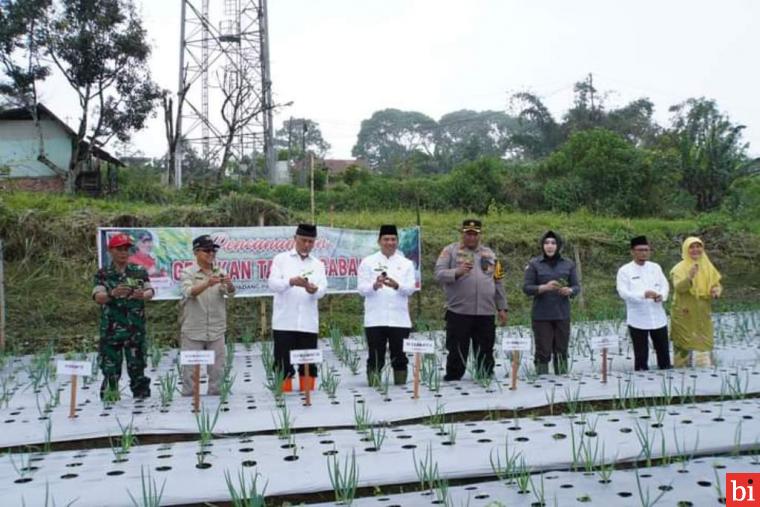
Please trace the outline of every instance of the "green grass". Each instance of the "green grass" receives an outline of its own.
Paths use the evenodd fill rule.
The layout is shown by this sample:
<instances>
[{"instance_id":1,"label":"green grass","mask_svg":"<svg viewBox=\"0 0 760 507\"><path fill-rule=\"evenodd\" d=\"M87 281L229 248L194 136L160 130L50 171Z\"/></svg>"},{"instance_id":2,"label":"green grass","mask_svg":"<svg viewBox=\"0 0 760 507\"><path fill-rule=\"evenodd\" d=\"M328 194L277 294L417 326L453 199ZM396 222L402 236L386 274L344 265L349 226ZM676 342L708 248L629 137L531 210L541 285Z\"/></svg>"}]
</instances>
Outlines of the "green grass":
<instances>
[{"instance_id":1,"label":"green grass","mask_svg":"<svg viewBox=\"0 0 760 507\"><path fill-rule=\"evenodd\" d=\"M92 276L96 268L95 233L97 226L255 225L257 214L266 204L232 196L208 206L161 206L95 199L14 192L0 195L0 235L5 243L6 259L7 332L9 345L18 351L37 351L52 339L58 351L94 349L99 310L90 297ZM705 238L708 252L724 276L726 291L717 308L759 306L760 296L760 236L743 226L709 217L679 220L609 218L583 213L567 215L494 212L484 216L484 242L496 250L505 263L511 323L528 323L531 300L521 293L524 266L529 258L538 253L537 239L548 227L559 232L566 239L565 253L573 259L576 249L582 266L585 306L575 299L572 316L575 320L609 318L623 315L623 306L614 289L616 269L629 260L628 240L632 235L647 234L654 247L653 260L660 263L666 272L680 259L680 242L686 235L697 234ZM442 292L433 279L433 266L442 247L458 239L458 227L466 214L458 211L432 212L421 211L423 268L423 291L411 301L412 315L441 328L444 313ZM390 210L382 212L355 212L319 213L318 224L372 230L386 222L408 227L417 223L415 210ZM361 331L362 301L358 295L328 296L321 301L321 324L324 337L331 326L345 333ZM231 337L239 340L242 334L258 336L260 303L264 300L268 320L271 314L271 298L230 300L228 316ZM164 345L177 345L177 302L153 302L148 304L149 334ZM281 209L274 208L288 224L307 217L296 214L286 219Z\"/></svg>"}]
</instances>

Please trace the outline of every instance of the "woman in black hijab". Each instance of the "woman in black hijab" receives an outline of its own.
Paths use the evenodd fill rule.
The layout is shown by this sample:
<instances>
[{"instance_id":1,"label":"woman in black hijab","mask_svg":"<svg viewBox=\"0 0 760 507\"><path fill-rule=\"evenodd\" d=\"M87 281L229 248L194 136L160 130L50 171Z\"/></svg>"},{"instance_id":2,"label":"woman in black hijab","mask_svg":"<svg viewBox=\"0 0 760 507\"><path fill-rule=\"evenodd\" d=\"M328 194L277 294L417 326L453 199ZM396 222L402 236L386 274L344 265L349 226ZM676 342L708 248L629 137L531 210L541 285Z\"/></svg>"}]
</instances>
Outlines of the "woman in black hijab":
<instances>
[{"instance_id":1,"label":"woman in black hijab","mask_svg":"<svg viewBox=\"0 0 760 507\"><path fill-rule=\"evenodd\" d=\"M541 255L532 258L526 266L523 289L526 295L533 297L532 316L532 326L535 343L535 355L534 359L536 371L539 375L549 373L548 363L552 360L555 374L567 374L567 361L570 332L570 306L569 299L578 295L581 290L574 263L561 255L563 243L561 236L550 229L540 238Z\"/></svg>"}]
</instances>

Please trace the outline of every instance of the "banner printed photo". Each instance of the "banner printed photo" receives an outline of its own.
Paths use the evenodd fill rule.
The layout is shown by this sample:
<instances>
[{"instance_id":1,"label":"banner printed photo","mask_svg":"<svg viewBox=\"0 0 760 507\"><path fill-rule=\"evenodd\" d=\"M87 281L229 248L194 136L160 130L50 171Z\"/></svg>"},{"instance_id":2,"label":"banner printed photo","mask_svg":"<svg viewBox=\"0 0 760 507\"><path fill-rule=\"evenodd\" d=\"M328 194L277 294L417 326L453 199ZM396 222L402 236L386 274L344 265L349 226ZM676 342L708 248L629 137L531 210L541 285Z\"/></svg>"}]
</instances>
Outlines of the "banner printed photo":
<instances>
[{"instance_id":1,"label":"banner printed photo","mask_svg":"<svg viewBox=\"0 0 760 507\"><path fill-rule=\"evenodd\" d=\"M98 261L100 268L111 262L106 246L109 238L118 233L130 234L134 243L128 262L143 266L148 272L158 300L180 299L179 275L183 269L194 262L192 239L203 234L210 234L220 246L217 256L217 266L229 274L237 288L236 297L255 297L272 295L267 286L267 280L272 259L277 254L294 248L295 226L271 226L273 227L187 228L159 227L155 228L98 228ZM378 230L370 231L320 227L312 254L325 264L328 282L328 293L348 293L357 292L357 268L362 259L378 250ZM421 240L419 227L399 228L399 250L414 263L417 289L421 287Z\"/></svg>"}]
</instances>

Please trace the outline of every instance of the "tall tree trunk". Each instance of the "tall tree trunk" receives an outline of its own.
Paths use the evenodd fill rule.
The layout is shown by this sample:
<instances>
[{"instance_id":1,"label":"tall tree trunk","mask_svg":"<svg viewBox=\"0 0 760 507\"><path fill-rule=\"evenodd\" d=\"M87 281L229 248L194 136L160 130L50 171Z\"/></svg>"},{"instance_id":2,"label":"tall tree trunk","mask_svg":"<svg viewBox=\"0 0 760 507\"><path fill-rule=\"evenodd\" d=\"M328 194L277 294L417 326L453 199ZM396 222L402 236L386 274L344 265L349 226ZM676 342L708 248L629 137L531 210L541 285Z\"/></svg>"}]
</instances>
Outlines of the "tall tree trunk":
<instances>
[{"instance_id":1,"label":"tall tree trunk","mask_svg":"<svg viewBox=\"0 0 760 507\"><path fill-rule=\"evenodd\" d=\"M165 132L168 150L167 157L167 184L171 186L175 180L174 175L176 160L176 151L178 135L175 131L175 126L173 114L173 102L172 98L165 95L162 100L162 104L164 112L164 118Z\"/></svg>"},{"instance_id":2,"label":"tall tree trunk","mask_svg":"<svg viewBox=\"0 0 760 507\"><path fill-rule=\"evenodd\" d=\"M81 171L82 164L80 164L80 159L84 158L81 149L82 142L85 138L87 130L88 122L89 104L90 88L88 85L81 101L82 105L82 112L76 137L73 142L72 151L67 174L66 185L67 192L72 194L76 192L76 180Z\"/></svg>"},{"instance_id":3,"label":"tall tree trunk","mask_svg":"<svg viewBox=\"0 0 760 507\"><path fill-rule=\"evenodd\" d=\"M223 181L226 166L229 161L231 154L231 149L233 141L235 136L236 130L231 127L228 131L220 166L217 175L217 182L220 183Z\"/></svg>"}]
</instances>

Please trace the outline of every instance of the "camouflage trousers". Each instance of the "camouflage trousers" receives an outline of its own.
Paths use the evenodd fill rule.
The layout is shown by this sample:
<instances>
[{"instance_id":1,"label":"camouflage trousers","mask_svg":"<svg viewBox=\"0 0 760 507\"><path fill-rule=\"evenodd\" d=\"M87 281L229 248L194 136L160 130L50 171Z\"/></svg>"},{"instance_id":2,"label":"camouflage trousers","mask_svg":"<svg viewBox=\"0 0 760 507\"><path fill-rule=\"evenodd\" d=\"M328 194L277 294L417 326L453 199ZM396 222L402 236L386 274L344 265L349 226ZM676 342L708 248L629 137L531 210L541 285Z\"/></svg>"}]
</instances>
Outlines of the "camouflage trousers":
<instances>
[{"instance_id":1,"label":"camouflage trousers","mask_svg":"<svg viewBox=\"0 0 760 507\"><path fill-rule=\"evenodd\" d=\"M134 398L144 398L150 396L150 379L143 374L146 367L146 340L144 335L138 335L125 340L109 340L101 338L99 346L99 365L104 377L100 392L101 399L109 398L112 402L119 399L119 382L122 371L122 362L126 359L128 373L130 380L130 387Z\"/></svg>"}]
</instances>

